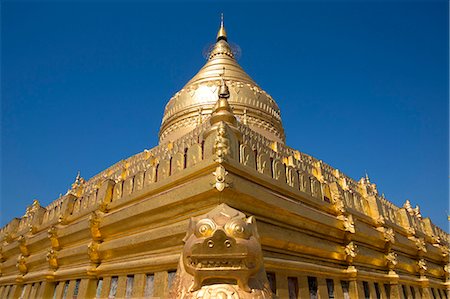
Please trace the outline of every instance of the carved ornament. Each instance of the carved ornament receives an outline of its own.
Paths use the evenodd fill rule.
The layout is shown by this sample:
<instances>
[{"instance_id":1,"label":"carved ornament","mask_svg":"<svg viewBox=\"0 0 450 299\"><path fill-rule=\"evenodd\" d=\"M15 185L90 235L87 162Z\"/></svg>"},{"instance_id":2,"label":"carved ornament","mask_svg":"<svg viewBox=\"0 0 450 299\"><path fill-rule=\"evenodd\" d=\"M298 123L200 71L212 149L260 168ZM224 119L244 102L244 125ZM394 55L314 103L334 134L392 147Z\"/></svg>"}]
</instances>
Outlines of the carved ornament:
<instances>
[{"instance_id":1,"label":"carved ornament","mask_svg":"<svg viewBox=\"0 0 450 299\"><path fill-rule=\"evenodd\" d=\"M97 263L100 261L99 246L99 242L93 241L88 245L88 255L92 263Z\"/></svg>"},{"instance_id":2,"label":"carved ornament","mask_svg":"<svg viewBox=\"0 0 450 299\"><path fill-rule=\"evenodd\" d=\"M257 160L258 160L257 167L258 172L263 173L270 173L270 159L268 155L264 153L260 153L262 154L259 154Z\"/></svg>"},{"instance_id":3,"label":"carved ornament","mask_svg":"<svg viewBox=\"0 0 450 299\"><path fill-rule=\"evenodd\" d=\"M450 250L448 246L444 245L440 245L440 249L443 257L446 258L449 256L450 252Z\"/></svg>"},{"instance_id":4,"label":"carved ornament","mask_svg":"<svg viewBox=\"0 0 450 299\"><path fill-rule=\"evenodd\" d=\"M396 266L398 262L397 259L397 253L390 251L385 257L386 263L389 269L389 270L393 270Z\"/></svg>"},{"instance_id":5,"label":"carved ornament","mask_svg":"<svg viewBox=\"0 0 450 299\"><path fill-rule=\"evenodd\" d=\"M322 172L322 161L318 161L313 164L312 174L317 178L317 180L321 183L322 183L326 180L325 179Z\"/></svg>"},{"instance_id":6,"label":"carved ornament","mask_svg":"<svg viewBox=\"0 0 450 299\"><path fill-rule=\"evenodd\" d=\"M403 206L406 210L408 213L412 215L413 213L413 211L410 201L407 199L404 204Z\"/></svg>"},{"instance_id":7,"label":"carved ornament","mask_svg":"<svg viewBox=\"0 0 450 299\"><path fill-rule=\"evenodd\" d=\"M342 215L346 212L344 200L344 194L342 188L335 182L333 182L329 184L331 196L331 198L335 211Z\"/></svg>"},{"instance_id":8,"label":"carved ornament","mask_svg":"<svg viewBox=\"0 0 450 299\"><path fill-rule=\"evenodd\" d=\"M126 160L122 162L122 166L120 174L120 177L119 177L121 181L125 181L129 176L129 173L130 163Z\"/></svg>"},{"instance_id":9,"label":"carved ornament","mask_svg":"<svg viewBox=\"0 0 450 299\"><path fill-rule=\"evenodd\" d=\"M26 239L22 234L18 239L19 248L22 255L26 257L29 256L29 252L26 243Z\"/></svg>"},{"instance_id":10,"label":"carved ornament","mask_svg":"<svg viewBox=\"0 0 450 299\"><path fill-rule=\"evenodd\" d=\"M423 238L415 238L414 240L418 251L421 252L426 253L427 251L426 247L426 243Z\"/></svg>"},{"instance_id":11,"label":"carved ornament","mask_svg":"<svg viewBox=\"0 0 450 299\"><path fill-rule=\"evenodd\" d=\"M54 270L56 270L58 267L58 265L56 251L52 249L50 249L47 254L46 256L46 260L49 264L49 267Z\"/></svg>"},{"instance_id":12,"label":"carved ornament","mask_svg":"<svg viewBox=\"0 0 450 299\"><path fill-rule=\"evenodd\" d=\"M224 204L221 204L206 215L191 219L184 241L185 243L180 260L175 280L171 290L169 298L263 298L273 298L263 265L263 259L261 247L254 217L247 218L243 213Z\"/></svg>"},{"instance_id":13,"label":"carved ornament","mask_svg":"<svg viewBox=\"0 0 450 299\"><path fill-rule=\"evenodd\" d=\"M449 276L450 274L450 264L448 263L444 265L443 269L446 276Z\"/></svg>"},{"instance_id":14,"label":"carved ornament","mask_svg":"<svg viewBox=\"0 0 450 299\"><path fill-rule=\"evenodd\" d=\"M37 231L37 227L35 226L31 223L29 223L28 226L28 230L31 234L35 234Z\"/></svg>"},{"instance_id":15,"label":"carved ornament","mask_svg":"<svg viewBox=\"0 0 450 299\"><path fill-rule=\"evenodd\" d=\"M215 183L213 184L216 189L221 192L222 191L227 187L230 185L226 182L226 177L228 173L222 165L219 165L213 173L213 174L215 178Z\"/></svg>"},{"instance_id":16,"label":"carved ornament","mask_svg":"<svg viewBox=\"0 0 450 299\"><path fill-rule=\"evenodd\" d=\"M213 150L216 157L216 161L219 163L222 163L227 155L229 154L230 150L229 140L226 136L226 129L225 124L224 122L220 122L218 127L217 130L217 135L214 142Z\"/></svg>"},{"instance_id":17,"label":"carved ornament","mask_svg":"<svg viewBox=\"0 0 450 299\"><path fill-rule=\"evenodd\" d=\"M26 259L24 255L20 254L18 257L17 261L16 266L20 272L20 273L24 275L25 274L29 271L28 270L26 263Z\"/></svg>"},{"instance_id":18,"label":"carved ornament","mask_svg":"<svg viewBox=\"0 0 450 299\"><path fill-rule=\"evenodd\" d=\"M80 197L82 197L84 189L86 182L80 175L80 172L78 172L78 173L73 184L71 185L71 189L68 190L66 194L71 194L79 198Z\"/></svg>"},{"instance_id":19,"label":"carved ornament","mask_svg":"<svg viewBox=\"0 0 450 299\"><path fill-rule=\"evenodd\" d=\"M49 228L47 232L48 232L48 237L50 240L52 249L57 250L59 250L60 246L57 234L57 228L54 226L53 226Z\"/></svg>"},{"instance_id":20,"label":"carved ornament","mask_svg":"<svg viewBox=\"0 0 450 299\"><path fill-rule=\"evenodd\" d=\"M432 235L431 238L431 242L433 246L438 247L440 246L441 241L440 237L436 235Z\"/></svg>"},{"instance_id":21,"label":"carved ornament","mask_svg":"<svg viewBox=\"0 0 450 299\"><path fill-rule=\"evenodd\" d=\"M92 240L98 241L102 239L102 237L101 233L99 229L100 225L100 218L98 213L96 212L92 212L89 218L89 224L92 238L94 239Z\"/></svg>"},{"instance_id":22,"label":"carved ornament","mask_svg":"<svg viewBox=\"0 0 450 299\"><path fill-rule=\"evenodd\" d=\"M376 219L376 223L377 227L380 227L385 225L385 217L381 215Z\"/></svg>"},{"instance_id":23,"label":"carved ornament","mask_svg":"<svg viewBox=\"0 0 450 299\"><path fill-rule=\"evenodd\" d=\"M413 210L413 212L414 216L418 218L418 219L422 219L422 215L421 215L419 206L417 204L416 206Z\"/></svg>"},{"instance_id":24,"label":"carved ornament","mask_svg":"<svg viewBox=\"0 0 450 299\"><path fill-rule=\"evenodd\" d=\"M346 245L344 250L346 257L346 261L350 264L352 264L353 260L357 255L358 251L357 249L357 245L353 242L351 242Z\"/></svg>"},{"instance_id":25,"label":"carved ornament","mask_svg":"<svg viewBox=\"0 0 450 299\"><path fill-rule=\"evenodd\" d=\"M40 206L39 200L35 199L32 204L31 206L27 207L26 212L23 217L24 218L28 218L33 219L33 217L38 210L39 210Z\"/></svg>"},{"instance_id":26,"label":"carved ornament","mask_svg":"<svg viewBox=\"0 0 450 299\"><path fill-rule=\"evenodd\" d=\"M14 239L11 233L8 232L4 234L3 240L3 244L6 245L12 242Z\"/></svg>"},{"instance_id":27,"label":"carved ornament","mask_svg":"<svg viewBox=\"0 0 450 299\"><path fill-rule=\"evenodd\" d=\"M58 218L58 223L62 224L66 224L65 217L62 215L61 214Z\"/></svg>"},{"instance_id":28,"label":"carved ornament","mask_svg":"<svg viewBox=\"0 0 450 299\"><path fill-rule=\"evenodd\" d=\"M391 228L384 228L383 233L385 242L387 243L391 243L391 244L395 243L395 233L393 229Z\"/></svg>"},{"instance_id":29,"label":"carved ornament","mask_svg":"<svg viewBox=\"0 0 450 299\"><path fill-rule=\"evenodd\" d=\"M355 232L355 227L352 215L349 214L347 217L343 217L343 223L345 231L349 233L354 234Z\"/></svg>"},{"instance_id":30,"label":"carved ornament","mask_svg":"<svg viewBox=\"0 0 450 299\"><path fill-rule=\"evenodd\" d=\"M408 227L407 230L407 234L410 239L412 237L415 238L414 236L416 233L415 229L412 227Z\"/></svg>"},{"instance_id":31,"label":"carved ornament","mask_svg":"<svg viewBox=\"0 0 450 299\"><path fill-rule=\"evenodd\" d=\"M427 265L425 260L424 259L420 259L417 263L418 271L421 276L422 276L426 273L427 269Z\"/></svg>"}]
</instances>

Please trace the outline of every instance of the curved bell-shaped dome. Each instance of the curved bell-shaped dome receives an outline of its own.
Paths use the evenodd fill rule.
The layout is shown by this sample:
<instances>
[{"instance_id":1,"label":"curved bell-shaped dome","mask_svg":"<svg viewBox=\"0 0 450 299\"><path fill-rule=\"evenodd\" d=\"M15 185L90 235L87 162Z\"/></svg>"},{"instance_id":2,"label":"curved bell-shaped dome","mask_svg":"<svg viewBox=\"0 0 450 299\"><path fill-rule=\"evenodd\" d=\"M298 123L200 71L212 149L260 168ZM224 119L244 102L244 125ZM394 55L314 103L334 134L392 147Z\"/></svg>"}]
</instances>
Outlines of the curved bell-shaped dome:
<instances>
[{"instance_id":1,"label":"curved bell-shaped dome","mask_svg":"<svg viewBox=\"0 0 450 299\"><path fill-rule=\"evenodd\" d=\"M218 90L221 84L221 80L225 81L230 91L229 103L239 121L247 125L252 129L271 140L284 143L285 139L279 108L271 96L261 89L243 69L238 64L228 43L224 27L222 23L217 36L217 41L209 55L208 61L192 79L178 92L172 97L166 106L159 135L161 143L167 141L173 141L191 131L199 124L206 120L211 115L214 105L217 101Z\"/></svg>"}]
</instances>

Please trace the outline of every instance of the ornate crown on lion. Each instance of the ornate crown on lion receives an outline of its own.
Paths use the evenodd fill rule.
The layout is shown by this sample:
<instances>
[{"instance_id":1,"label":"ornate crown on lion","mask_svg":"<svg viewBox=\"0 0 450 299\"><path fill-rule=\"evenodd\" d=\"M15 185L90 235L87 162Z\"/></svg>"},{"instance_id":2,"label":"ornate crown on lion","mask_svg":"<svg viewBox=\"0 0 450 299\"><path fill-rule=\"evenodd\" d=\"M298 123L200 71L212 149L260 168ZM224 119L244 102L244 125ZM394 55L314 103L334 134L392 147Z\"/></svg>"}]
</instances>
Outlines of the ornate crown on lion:
<instances>
[{"instance_id":1,"label":"ornate crown on lion","mask_svg":"<svg viewBox=\"0 0 450 299\"><path fill-rule=\"evenodd\" d=\"M185 244L181 255L175 280L171 290L171 298L225 299L252 298L274 298L269 285L263 263L263 258L255 221L253 216L246 218L245 214L226 205L221 204L205 215L191 219L186 236L183 240Z\"/></svg>"}]
</instances>

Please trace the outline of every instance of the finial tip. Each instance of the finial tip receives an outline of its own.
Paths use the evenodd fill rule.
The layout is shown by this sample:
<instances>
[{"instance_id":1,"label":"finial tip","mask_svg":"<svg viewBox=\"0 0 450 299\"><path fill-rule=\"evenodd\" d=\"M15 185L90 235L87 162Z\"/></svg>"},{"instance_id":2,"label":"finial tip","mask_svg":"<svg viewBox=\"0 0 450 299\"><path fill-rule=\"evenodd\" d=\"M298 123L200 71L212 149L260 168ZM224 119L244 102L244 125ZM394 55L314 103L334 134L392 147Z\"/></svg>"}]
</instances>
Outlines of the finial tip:
<instances>
[{"instance_id":1,"label":"finial tip","mask_svg":"<svg viewBox=\"0 0 450 299\"><path fill-rule=\"evenodd\" d=\"M217 41L221 40L222 39L226 41L227 41L227 36L226 31L224 25L224 20L223 13L221 13L221 21L220 28L217 34Z\"/></svg>"}]
</instances>

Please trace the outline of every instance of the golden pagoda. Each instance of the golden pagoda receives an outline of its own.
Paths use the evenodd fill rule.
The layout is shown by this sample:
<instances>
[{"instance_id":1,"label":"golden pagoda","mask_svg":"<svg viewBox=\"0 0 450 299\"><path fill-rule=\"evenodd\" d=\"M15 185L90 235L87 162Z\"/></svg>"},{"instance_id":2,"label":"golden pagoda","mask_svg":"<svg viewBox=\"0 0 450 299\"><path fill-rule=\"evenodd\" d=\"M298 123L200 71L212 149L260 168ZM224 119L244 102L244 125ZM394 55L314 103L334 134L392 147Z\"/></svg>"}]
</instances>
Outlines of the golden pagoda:
<instances>
[{"instance_id":1,"label":"golden pagoda","mask_svg":"<svg viewBox=\"0 0 450 299\"><path fill-rule=\"evenodd\" d=\"M158 146L123 160L85 181L79 174L68 192L44 208L36 199L28 208L23 217L14 219L0 230L0 298L196 298L201 299L236 298L450 298L449 235L420 214L419 207L413 208L409 201L399 208L379 194L375 185L367 176L356 181L322 161L287 146L279 109L275 101L244 72L235 59L222 20L215 44L205 64L193 78L168 101L162 120Z\"/></svg>"}]
</instances>

